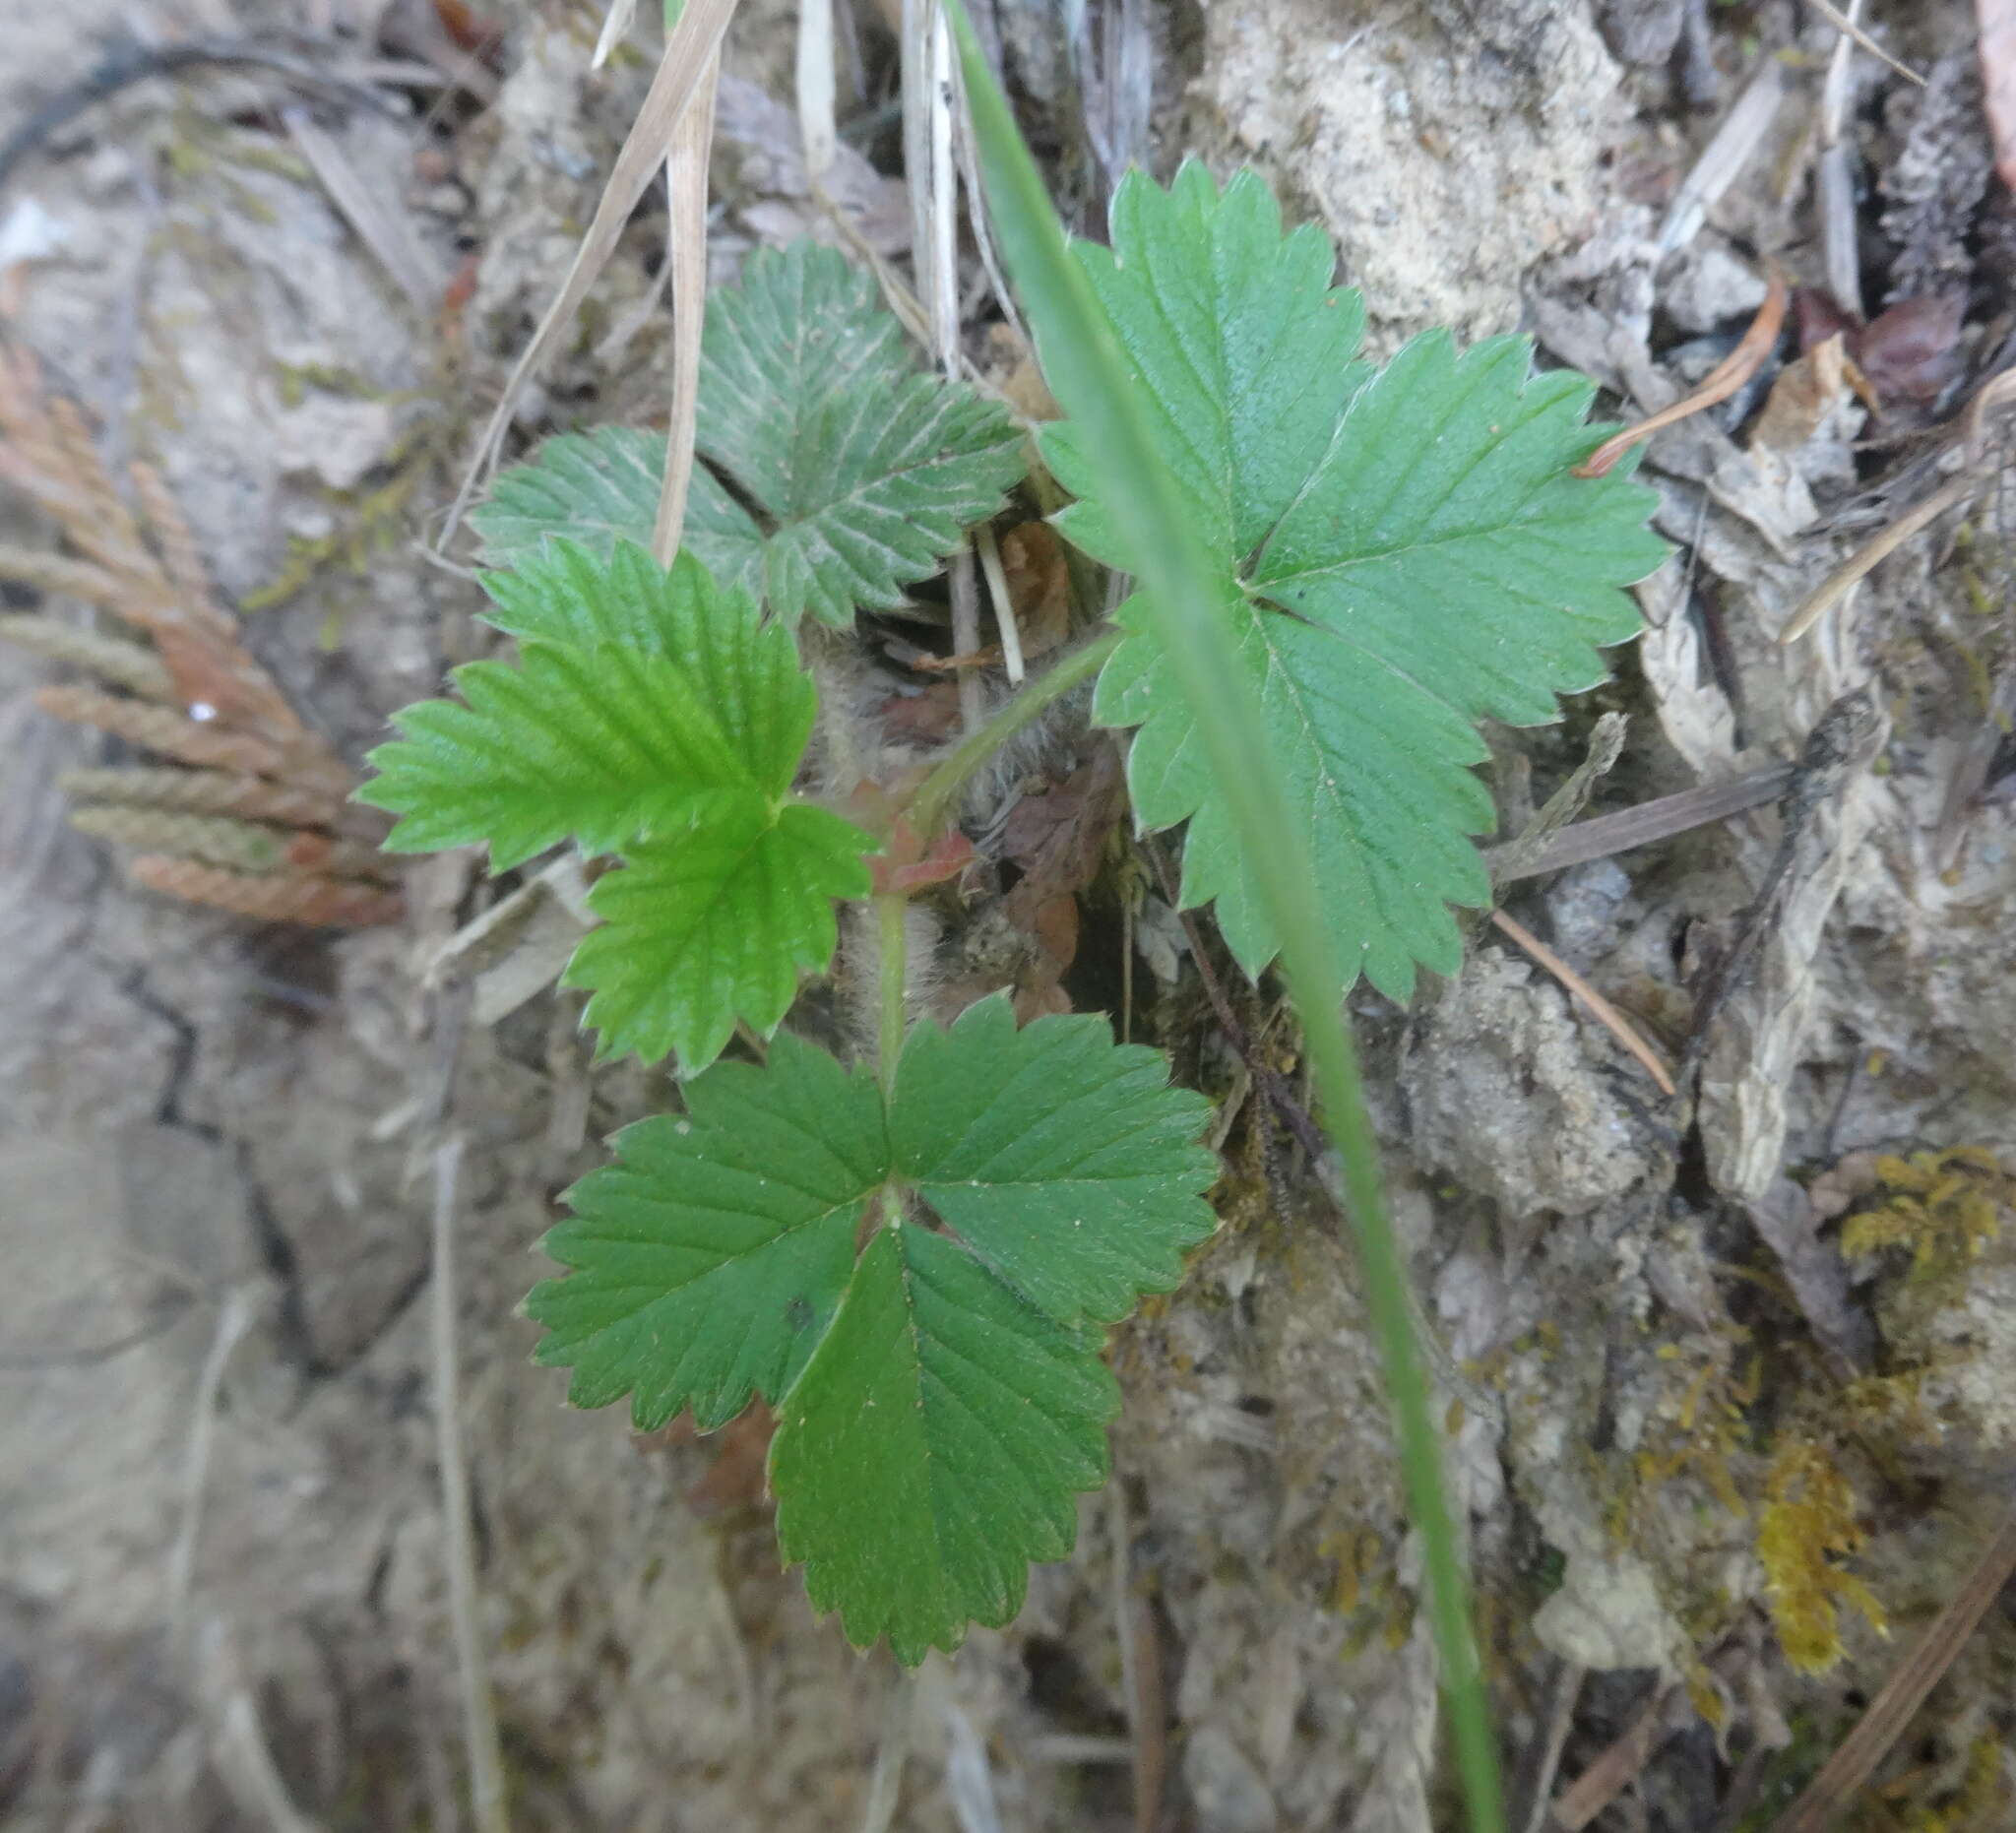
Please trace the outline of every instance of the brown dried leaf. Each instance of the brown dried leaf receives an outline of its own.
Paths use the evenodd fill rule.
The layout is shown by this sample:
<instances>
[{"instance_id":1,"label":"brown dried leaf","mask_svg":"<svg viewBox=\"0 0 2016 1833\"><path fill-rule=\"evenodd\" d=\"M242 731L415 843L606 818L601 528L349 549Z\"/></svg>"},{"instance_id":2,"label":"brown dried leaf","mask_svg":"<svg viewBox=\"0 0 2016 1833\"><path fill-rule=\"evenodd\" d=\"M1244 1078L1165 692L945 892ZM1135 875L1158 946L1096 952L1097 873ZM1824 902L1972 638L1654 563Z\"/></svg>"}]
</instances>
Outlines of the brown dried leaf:
<instances>
[{"instance_id":1,"label":"brown dried leaf","mask_svg":"<svg viewBox=\"0 0 2016 1833\"><path fill-rule=\"evenodd\" d=\"M1023 876L1001 901L1002 915L1036 944L1036 964L1021 989L1039 996L1057 989L1077 954L1080 924L1076 895L1095 879L1122 806L1122 777L1116 749L1102 743L1076 772L1045 793L1024 797L1004 823L1001 839L1003 856L1022 869Z\"/></svg>"},{"instance_id":2,"label":"brown dried leaf","mask_svg":"<svg viewBox=\"0 0 2016 1833\"><path fill-rule=\"evenodd\" d=\"M1047 524L1030 521L1010 530L999 539L1002 562L1026 657L1035 658L1053 648L1069 634L1070 575L1061 539Z\"/></svg>"},{"instance_id":3,"label":"brown dried leaf","mask_svg":"<svg viewBox=\"0 0 2016 1833\"><path fill-rule=\"evenodd\" d=\"M1751 447L1793 452L1804 447L1826 421L1847 390L1846 338L1838 333L1821 341L1780 373L1749 440Z\"/></svg>"},{"instance_id":4,"label":"brown dried leaf","mask_svg":"<svg viewBox=\"0 0 2016 1833\"><path fill-rule=\"evenodd\" d=\"M1965 293L1954 291L1903 300L1887 309L1853 339L1853 351L1861 370L1884 404L1908 402L1925 405L1933 401L1959 376L1962 357L1959 335L1966 302Z\"/></svg>"}]
</instances>

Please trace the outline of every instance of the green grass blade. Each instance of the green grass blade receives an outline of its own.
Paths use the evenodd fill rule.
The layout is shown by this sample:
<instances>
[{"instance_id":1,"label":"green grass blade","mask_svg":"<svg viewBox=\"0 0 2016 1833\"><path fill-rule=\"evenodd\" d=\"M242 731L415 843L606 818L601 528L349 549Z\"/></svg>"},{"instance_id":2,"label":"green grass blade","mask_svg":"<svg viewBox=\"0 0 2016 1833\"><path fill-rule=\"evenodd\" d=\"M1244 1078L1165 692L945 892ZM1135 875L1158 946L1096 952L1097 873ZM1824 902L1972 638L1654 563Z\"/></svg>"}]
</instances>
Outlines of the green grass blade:
<instances>
[{"instance_id":1,"label":"green grass blade","mask_svg":"<svg viewBox=\"0 0 2016 1833\"><path fill-rule=\"evenodd\" d=\"M1095 295L1070 254L1039 172L979 48L961 0L946 0L958 42L994 224L1007 265L1038 337L1046 380L1110 479L1113 521L1142 561L1141 578L1165 612L1168 654L1214 767L1243 830L1278 839L1261 863L1260 890L1282 942L1281 963L1300 1015L1327 1124L1339 1151L1384 1369L1413 1518L1423 1544L1428 1608L1472 1833L1502 1833L1504 1818L1494 1738L1471 1622L1467 1581L1443 1484L1440 1439L1411 1317L1406 1271L1388 1214L1354 1046L1340 1006L1345 978L1320 916L1307 848L1265 741L1260 708L1242 676L1219 614L1223 588L1153 442L1126 359Z\"/></svg>"}]
</instances>

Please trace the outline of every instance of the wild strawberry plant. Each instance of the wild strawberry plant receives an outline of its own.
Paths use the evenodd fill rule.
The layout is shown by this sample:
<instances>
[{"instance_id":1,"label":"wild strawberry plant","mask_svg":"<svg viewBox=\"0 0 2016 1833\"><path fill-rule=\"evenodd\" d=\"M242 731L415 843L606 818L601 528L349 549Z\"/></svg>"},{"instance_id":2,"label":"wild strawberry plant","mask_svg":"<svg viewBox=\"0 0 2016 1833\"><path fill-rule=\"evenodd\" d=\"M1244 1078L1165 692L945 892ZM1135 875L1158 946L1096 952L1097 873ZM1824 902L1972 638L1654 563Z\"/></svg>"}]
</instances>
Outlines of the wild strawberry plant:
<instances>
[{"instance_id":1,"label":"wild strawberry plant","mask_svg":"<svg viewBox=\"0 0 2016 1833\"><path fill-rule=\"evenodd\" d=\"M545 1242L564 1271L527 1300L580 1406L628 1400L642 1430L686 1410L712 1430L760 1396L779 1416L769 1466L782 1550L857 1644L886 1637L906 1663L1016 1613L1030 1562L1069 1550L1077 1493L1102 1482L1116 1388L1101 1358L1105 1332L1147 1293L1169 1290L1212 1224L1202 1098L1170 1087L1166 1060L1085 1016L1016 1025L1005 997L913 1024L906 1005L902 870L954 821L969 775L1040 705L1096 673L1095 720L1126 733L1134 817L1152 830L1185 825L1183 901L1211 907L1233 957L1258 976L1285 940L1266 894L1272 835L1241 819L1240 785L1214 771L1158 577L1095 421L1041 428L1040 461L1073 499L1054 521L1092 560L1150 583L914 790L883 785L877 833L806 785L817 699L793 635L804 615L839 629L900 602L1025 474L1021 431L978 393L919 372L865 277L829 250L753 257L743 284L710 305L686 547L668 572L648 558L663 441L617 427L550 440L478 513L491 623L517 640L518 659L459 668L456 698L408 709L362 798L402 816L388 845L408 851L485 843L499 871L562 842L616 860L593 893L599 917L567 972L605 1049L675 1062L684 1109L626 1129ZM1382 368L1357 357L1363 313L1316 229L1287 231L1262 182L1186 166L1166 191L1136 174L1118 189L1108 248L1079 242L1070 254L1116 344L1209 589L1203 601L1258 718L1245 739L1290 789L1341 998L1359 973L1395 998L1461 957L1449 905L1483 903L1489 887L1471 838L1489 824L1477 722L1541 723L1605 672L1597 649L1636 633L1624 587L1659 562L1640 486L1568 474L1609 429L1585 423L1592 386L1571 374L1535 375L1525 343L1418 338ZM839 904L873 897L882 1024L851 1062L781 1030L802 980L833 966ZM764 1061L718 1060L739 1027L770 1043ZM1035 314L1046 366L1058 356L1056 318Z\"/></svg>"}]
</instances>

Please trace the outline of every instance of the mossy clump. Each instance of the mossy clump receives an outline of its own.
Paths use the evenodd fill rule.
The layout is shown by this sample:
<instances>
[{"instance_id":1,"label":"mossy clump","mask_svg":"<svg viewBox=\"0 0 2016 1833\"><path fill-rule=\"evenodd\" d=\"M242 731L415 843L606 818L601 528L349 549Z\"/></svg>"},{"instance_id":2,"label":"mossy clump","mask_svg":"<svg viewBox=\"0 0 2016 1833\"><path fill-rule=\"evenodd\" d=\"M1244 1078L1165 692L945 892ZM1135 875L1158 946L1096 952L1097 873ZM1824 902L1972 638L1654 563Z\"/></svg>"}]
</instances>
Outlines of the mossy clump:
<instances>
[{"instance_id":1,"label":"mossy clump","mask_svg":"<svg viewBox=\"0 0 2016 1833\"><path fill-rule=\"evenodd\" d=\"M1839 1612L1843 1606L1858 1612L1879 1633L1888 1634L1884 1610L1867 1585L1841 1562L1863 1548L1867 1537L1858 1523L1854 1488L1823 1445L1790 1435L1778 1443L1769 1474L1754 1546L1766 1576L1766 1597L1778 1637L1789 1663L1803 1673L1820 1674L1836 1666L1844 1652Z\"/></svg>"}]
</instances>

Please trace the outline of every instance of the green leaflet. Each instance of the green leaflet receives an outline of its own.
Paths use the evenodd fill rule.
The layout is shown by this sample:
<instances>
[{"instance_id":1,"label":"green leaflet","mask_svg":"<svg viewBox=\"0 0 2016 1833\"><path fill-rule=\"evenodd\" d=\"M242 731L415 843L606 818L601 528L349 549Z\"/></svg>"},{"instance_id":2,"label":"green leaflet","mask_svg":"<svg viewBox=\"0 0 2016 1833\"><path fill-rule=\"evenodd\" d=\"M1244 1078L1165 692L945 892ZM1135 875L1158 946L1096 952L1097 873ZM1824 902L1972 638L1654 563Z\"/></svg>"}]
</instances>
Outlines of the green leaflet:
<instances>
[{"instance_id":1,"label":"green leaflet","mask_svg":"<svg viewBox=\"0 0 2016 1833\"><path fill-rule=\"evenodd\" d=\"M881 1231L859 1261L838 1316L785 1403L770 1462L781 1550L788 1561L805 1563L807 1592L816 1609L839 1611L848 1639L863 1647L887 1635L899 1660L914 1667L931 1647L957 1648L970 1620L996 1627L1011 1620L1025 1601L1029 1561L1064 1557L1075 1540L1075 1493L1100 1486L1108 1469L1103 1427L1118 1411L1118 1392L1092 1337L1048 1319L943 1236L902 1224Z\"/></svg>"},{"instance_id":2,"label":"green leaflet","mask_svg":"<svg viewBox=\"0 0 2016 1833\"><path fill-rule=\"evenodd\" d=\"M1023 470L1020 433L1002 410L965 386L918 373L898 322L879 303L874 280L835 251L803 242L749 257L740 285L718 291L709 301L697 407L696 449L705 461L692 475L684 543L724 583L743 586L788 622L807 612L844 628L859 609L900 605L906 586L935 571L967 528L992 514ZM620 538L650 544L665 455L662 436L606 426L545 441L533 462L502 474L488 503L472 515L491 567L519 567L553 535L605 551Z\"/></svg>"},{"instance_id":3,"label":"green leaflet","mask_svg":"<svg viewBox=\"0 0 2016 1833\"><path fill-rule=\"evenodd\" d=\"M773 1402L788 1387L834 1314L854 1258L854 1233L867 1201L888 1173L881 1101L872 1077L846 1071L830 1056L787 1034L775 1040L766 1068L726 1062L688 1082L684 1116L648 1119L615 1136L616 1162L593 1172L565 1194L576 1215L547 1233L543 1249L572 1273L535 1288L524 1309L547 1330L536 1354L541 1364L573 1367L569 1401L582 1408L606 1405L628 1393L637 1429L653 1431L689 1406L703 1431L723 1425L758 1395Z\"/></svg>"},{"instance_id":4,"label":"green leaflet","mask_svg":"<svg viewBox=\"0 0 2016 1833\"><path fill-rule=\"evenodd\" d=\"M596 990L587 1014L608 1049L676 1057L687 1074L714 1060L739 1021L766 1035L784 1018L801 974L826 967L837 943L832 900L866 895L868 837L791 794L817 706L788 630L763 618L745 592L721 589L689 553L662 570L638 547L619 540L605 557L570 539L552 539L512 573L490 576L491 621L519 639L519 663L473 663L454 673L462 701L431 700L396 716L401 739L375 749L359 799L403 815L386 846L411 852L486 842L499 871L566 839L628 862L598 882L591 902L605 920L578 948L567 980Z\"/></svg>"},{"instance_id":5,"label":"green leaflet","mask_svg":"<svg viewBox=\"0 0 2016 1833\"><path fill-rule=\"evenodd\" d=\"M724 1063L690 1085L688 1114L646 1121L618 1136L619 1161L569 1193L575 1213L546 1242L570 1274L536 1288L526 1309L548 1329L538 1359L573 1368L572 1400L601 1406L629 1392L636 1424L649 1430L689 1405L704 1429L722 1423L756 1394L779 1408L771 1470L785 1557L805 1562L808 1593L861 1645L883 1636L912 1665L931 1646L956 1647L969 1621L1001 1624L1021 1606L1029 1560L1061 1556L1071 1545L1075 1493L1101 1483L1116 1390L1099 1356L1105 1324L1180 1278L1182 1254L1215 1227L1202 1196L1217 1163L1196 1141L1210 1110L1201 1097L1169 1087L1158 1052L1114 1043L1102 1019L1050 1017L1018 1031L1005 995L973 1007L948 1030L923 1024L907 1042L886 1114L875 1080L786 1035L775 1041L766 1069ZM858 1258L854 1240L864 1215L877 1226ZM954 1233L934 1233L917 1201Z\"/></svg>"},{"instance_id":6,"label":"green leaflet","mask_svg":"<svg viewBox=\"0 0 2016 1833\"><path fill-rule=\"evenodd\" d=\"M1203 166L1187 164L1167 192L1131 173L1113 201L1111 250L1079 243L1075 251L1154 404L1160 447L1223 569L1223 606L1278 760L1306 818L1324 909L1342 955L1393 998L1411 994L1417 964L1452 972L1461 944L1448 905L1486 903L1489 883L1470 838L1488 827L1491 804L1470 767L1485 756L1477 722L1540 723L1558 717L1555 696L1603 679L1599 647L1635 636L1639 620L1620 588L1651 571L1666 549L1644 527L1651 495L1620 476L1585 481L1567 474L1606 432L1584 422L1594 387L1570 373L1534 376L1524 340L1494 339L1459 354L1445 333L1417 338L1381 370L1354 359L1362 320L1356 295L1331 289L1332 249L1313 228L1283 234L1274 199L1250 172L1220 192ZM1212 903L1228 945L1250 973L1264 969L1278 948L1243 842L1211 774L1157 634L1155 605L1136 598L1119 614L1130 636L1102 672L1094 709L1102 724L1136 727L1128 771L1136 818L1155 829L1186 821L1184 903ZM1043 453L1061 482L1081 499L1056 519L1072 539L1108 564L1132 569L1072 426L1045 429Z\"/></svg>"},{"instance_id":7,"label":"green leaflet","mask_svg":"<svg viewBox=\"0 0 2016 1833\"><path fill-rule=\"evenodd\" d=\"M589 899L603 924L582 938L562 983L593 990L584 1021L598 1030L605 1052L633 1050L648 1059L670 1050L683 1063L704 1065L720 1053L739 1018L767 1037L787 1014L803 969L829 963L838 944L834 900L862 897L869 887L860 856L865 837L839 817L803 803L771 808L750 797L722 802L684 836L632 847L622 868L598 880Z\"/></svg>"}]
</instances>

